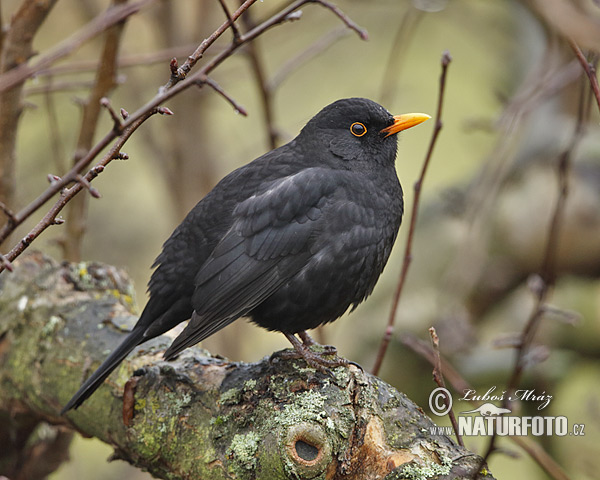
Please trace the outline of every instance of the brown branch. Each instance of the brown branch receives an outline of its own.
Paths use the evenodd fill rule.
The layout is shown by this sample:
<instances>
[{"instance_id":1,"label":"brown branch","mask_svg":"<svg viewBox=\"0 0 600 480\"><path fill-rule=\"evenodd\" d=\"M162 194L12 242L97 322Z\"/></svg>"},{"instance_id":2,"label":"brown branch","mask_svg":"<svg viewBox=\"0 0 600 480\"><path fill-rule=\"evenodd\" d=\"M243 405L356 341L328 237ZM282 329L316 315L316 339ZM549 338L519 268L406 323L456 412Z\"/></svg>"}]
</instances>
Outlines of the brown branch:
<instances>
[{"instance_id":1,"label":"brown branch","mask_svg":"<svg viewBox=\"0 0 600 480\"><path fill-rule=\"evenodd\" d=\"M110 104L110 100L106 97L102 97L98 102L100 106L106 109L113 123L113 129L119 136L123 128L121 118L115 111Z\"/></svg>"},{"instance_id":2,"label":"brown branch","mask_svg":"<svg viewBox=\"0 0 600 480\"><path fill-rule=\"evenodd\" d=\"M326 8L330 9L346 26L357 33L362 40L368 40L368 32L357 24L335 5L325 0L312 0L313 2L321 5Z\"/></svg>"},{"instance_id":3,"label":"brown branch","mask_svg":"<svg viewBox=\"0 0 600 480\"><path fill-rule=\"evenodd\" d=\"M192 55L188 56L186 61L178 70L178 75L172 77L166 88L170 88L178 82L184 79L197 62L202 58L205 51L230 27L232 23L236 21L249 7L258 0L246 0L225 22L198 46ZM234 38L234 44L240 44L239 37Z\"/></svg>"},{"instance_id":4,"label":"brown branch","mask_svg":"<svg viewBox=\"0 0 600 480\"><path fill-rule=\"evenodd\" d=\"M199 86L202 84L206 84L212 88L216 92L232 105L236 113L238 113L244 116L248 116L247 110L228 94L224 91L220 85L211 78L207 77L199 82Z\"/></svg>"},{"instance_id":5,"label":"brown branch","mask_svg":"<svg viewBox=\"0 0 600 480\"><path fill-rule=\"evenodd\" d=\"M239 39L240 33L237 27L233 18L232 18L228 8L224 0L219 0L219 2L229 22L231 30L232 30L233 34L233 41L235 42Z\"/></svg>"},{"instance_id":6,"label":"brown branch","mask_svg":"<svg viewBox=\"0 0 600 480\"><path fill-rule=\"evenodd\" d=\"M14 213L7 205L2 202L0 202L0 210L4 213L7 218L9 223L16 223L16 218Z\"/></svg>"},{"instance_id":7,"label":"brown branch","mask_svg":"<svg viewBox=\"0 0 600 480\"><path fill-rule=\"evenodd\" d=\"M429 146L418 180L414 183L414 196L408 235L405 249L402 267L399 279L392 303L392 308L388 320L387 326L383 336L372 372L375 376L378 374L393 334L396 316L400 298L407 276L408 271L412 258L412 244L414 236L420 201L420 195L425 177L436 142L443 125L441 119L443 102L445 92L447 69L452 59L448 51L444 51L441 61L442 71L440 76L438 102L434 129Z\"/></svg>"},{"instance_id":8,"label":"brown branch","mask_svg":"<svg viewBox=\"0 0 600 480\"><path fill-rule=\"evenodd\" d=\"M444 397L445 404L448 409L448 415L455 433L456 438L459 445L464 447L464 443L460 434L455 415L451 407L451 399L447 397L448 393L444 379L442 364L439 346L439 338L434 327L430 327L429 331L432 343L434 355L434 361L433 378L437 385L447 391Z\"/></svg>"},{"instance_id":9,"label":"brown branch","mask_svg":"<svg viewBox=\"0 0 600 480\"><path fill-rule=\"evenodd\" d=\"M585 72L588 78L596 100L599 109L600 111L600 88L597 76L596 68L593 63L589 62L579 47L573 39L567 39L576 56L578 60Z\"/></svg>"},{"instance_id":10,"label":"brown branch","mask_svg":"<svg viewBox=\"0 0 600 480\"><path fill-rule=\"evenodd\" d=\"M419 407L389 385L354 366L335 369L326 376L297 360L266 359L254 364L236 363L210 356L204 349L192 348L173 362L159 361L157 353L168 345L169 337L158 337L148 348L136 350L82 408L60 417L59 410L81 379L82 373L105 357L105 347L119 343L127 333L116 325L135 321L129 296L133 288L125 273L109 265L97 263L59 263L38 253L20 257L13 275L3 280L0 310L0 335L3 344L0 359L0 415L4 418L24 417L34 426L43 421L94 436L115 448L114 456L150 472L155 478L182 479L214 479L250 478L270 480L319 478L354 479L415 478L414 471L429 471L428 479L466 477L478 463L478 457L435 431L435 426ZM3 447L0 451L0 463L5 467L8 447L23 452L22 443L32 444L39 427L26 433L12 422L4 422ZM24 478L20 461L1 472L16 480ZM92 336L83 350L82 341ZM23 299L28 313L23 315Z\"/></svg>"}]
</instances>

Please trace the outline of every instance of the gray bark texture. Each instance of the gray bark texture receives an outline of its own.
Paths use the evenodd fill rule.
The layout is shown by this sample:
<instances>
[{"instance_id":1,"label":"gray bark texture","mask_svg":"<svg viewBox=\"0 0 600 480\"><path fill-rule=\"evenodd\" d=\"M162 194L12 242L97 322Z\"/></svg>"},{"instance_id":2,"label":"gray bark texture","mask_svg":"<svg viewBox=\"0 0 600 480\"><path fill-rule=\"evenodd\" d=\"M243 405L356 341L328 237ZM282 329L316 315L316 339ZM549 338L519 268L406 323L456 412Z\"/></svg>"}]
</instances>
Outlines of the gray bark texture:
<instances>
[{"instance_id":1,"label":"gray bark texture","mask_svg":"<svg viewBox=\"0 0 600 480\"><path fill-rule=\"evenodd\" d=\"M96 263L59 264L38 252L20 257L14 272L0 274L0 474L14 480L43 478L66 458L72 431L99 438L113 447L115 456L165 479L411 479L474 478L481 459L444 436L431 436L430 427L434 425L421 409L392 387L354 366L334 368L331 377L307 367L302 360L273 357L255 364L233 363L198 348L189 349L174 362L163 362L160 355L171 339L165 336L136 349L83 406L61 418L58 413L80 384L118 343L135 319L132 287L125 273L113 267ZM492 478L485 467L478 478Z\"/></svg>"}]
</instances>

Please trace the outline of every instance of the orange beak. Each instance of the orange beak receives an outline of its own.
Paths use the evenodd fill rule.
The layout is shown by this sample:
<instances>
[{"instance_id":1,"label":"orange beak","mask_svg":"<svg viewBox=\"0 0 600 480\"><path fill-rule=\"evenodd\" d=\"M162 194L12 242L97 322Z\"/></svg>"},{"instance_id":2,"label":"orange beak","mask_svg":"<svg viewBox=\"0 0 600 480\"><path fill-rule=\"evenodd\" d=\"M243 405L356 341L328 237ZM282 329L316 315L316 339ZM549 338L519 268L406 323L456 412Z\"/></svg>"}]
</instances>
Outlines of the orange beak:
<instances>
[{"instance_id":1,"label":"orange beak","mask_svg":"<svg viewBox=\"0 0 600 480\"><path fill-rule=\"evenodd\" d=\"M386 137L407 129L417 125L431 118L429 115L421 113L411 113L407 114L393 116L395 122L391 125L381 130L381 133L385 133Z\"/></svg>"}]
</instances>

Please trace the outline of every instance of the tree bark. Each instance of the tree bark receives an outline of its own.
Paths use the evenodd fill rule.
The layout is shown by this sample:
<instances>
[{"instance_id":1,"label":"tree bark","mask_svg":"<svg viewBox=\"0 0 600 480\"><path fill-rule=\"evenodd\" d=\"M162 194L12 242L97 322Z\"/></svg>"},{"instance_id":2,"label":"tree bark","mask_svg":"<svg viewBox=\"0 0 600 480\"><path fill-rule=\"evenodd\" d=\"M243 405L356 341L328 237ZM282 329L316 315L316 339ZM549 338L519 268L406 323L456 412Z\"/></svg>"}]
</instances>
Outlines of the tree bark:
<instances>
[{"instance_id":1,"label":"tree bark","mask_svg":"<svg viewBox=\"0 0 600 480\"><path fill-rule=\"evenodd\" d=\"M0 446L0 474L13 479L26 478L23 468L34 465L44 472L27 478L42 478L65 457L70 428L114 446L115 456L150 472L156 477L174 479L333 479L474 478L481 458L460 447L447 437L431 435L432 422L417 405L388 385L355 366L335 368L329 376L307 367L302 360L273 357L255 364L233 363L198 348L189 349L172 362L163 362L160 355L170 340L164 336L137 349L84 405L64 418L57 414L83 380L124 336L124 326L135 322L133 289L125 273L113 267L96 263L59 264L39 253L25 255L17 262L15 272L0 274L0 419ZM478 478L493 478L485 468ZM53 434L40 435L41 426Z\"/></svg>"}]
</instances>

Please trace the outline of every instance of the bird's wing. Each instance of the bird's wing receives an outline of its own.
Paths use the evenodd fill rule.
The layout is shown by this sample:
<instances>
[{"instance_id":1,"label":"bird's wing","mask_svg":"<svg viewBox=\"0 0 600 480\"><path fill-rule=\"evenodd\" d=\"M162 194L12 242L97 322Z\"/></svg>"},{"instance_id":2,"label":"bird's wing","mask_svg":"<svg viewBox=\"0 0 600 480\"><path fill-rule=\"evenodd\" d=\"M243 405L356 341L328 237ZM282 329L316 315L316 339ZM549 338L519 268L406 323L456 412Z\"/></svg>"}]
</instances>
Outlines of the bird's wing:
<instances>
[{"instance_id":1,"label":"bird's wing","mask_svg":"<svg viewBox=\"0 0 600 480\"><path fill-rule=\"evenodd\" d=\"M197 274L195 282L196 287L192 302L195 312L189 324L165 353L165 359L171 358L184 349L204 339L238 318L247 314L302 268L311 256L311 238L318 234L323 207L329 202L336 189L336 184L326 169L312 168L268 183L258 193L239 203L233 211L234 222Z\"/></svg>"}]
</instances>

